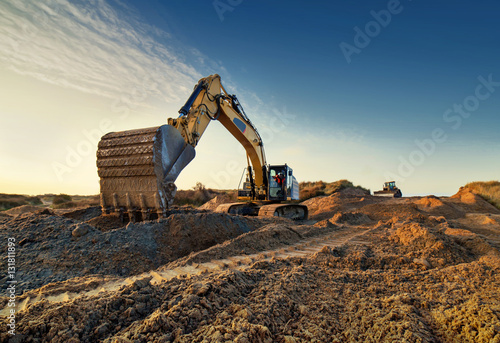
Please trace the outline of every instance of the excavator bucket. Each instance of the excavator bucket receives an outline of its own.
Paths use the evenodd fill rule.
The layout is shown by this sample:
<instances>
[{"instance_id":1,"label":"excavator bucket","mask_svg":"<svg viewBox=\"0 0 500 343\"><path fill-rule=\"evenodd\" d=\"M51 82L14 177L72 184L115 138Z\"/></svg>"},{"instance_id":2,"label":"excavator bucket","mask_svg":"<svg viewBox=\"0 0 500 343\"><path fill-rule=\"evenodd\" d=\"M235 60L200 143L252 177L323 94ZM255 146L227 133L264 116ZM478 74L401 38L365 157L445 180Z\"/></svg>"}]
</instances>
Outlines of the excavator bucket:
<instances>
[{"instance_id":1,"label":"excavator bucket","mask_svg":"<svg viewBox=\"0 0 500 343\"><path fill-rule=\"evenodd\" d=\"M98 146L97 157L98 174L100 178L101 200L101 206L104 213L117 212L121 214L126 213L132 221L141 220L137 217L141 214L143 220L151 219L153 213L159 216L166 216L166 212L173 202L176 191L175 180L183 169L195 156L195 148L187 144L181 134L175 127L167 125L157 127L109 133L103 136Z\"/></svg>"}]
</instances>

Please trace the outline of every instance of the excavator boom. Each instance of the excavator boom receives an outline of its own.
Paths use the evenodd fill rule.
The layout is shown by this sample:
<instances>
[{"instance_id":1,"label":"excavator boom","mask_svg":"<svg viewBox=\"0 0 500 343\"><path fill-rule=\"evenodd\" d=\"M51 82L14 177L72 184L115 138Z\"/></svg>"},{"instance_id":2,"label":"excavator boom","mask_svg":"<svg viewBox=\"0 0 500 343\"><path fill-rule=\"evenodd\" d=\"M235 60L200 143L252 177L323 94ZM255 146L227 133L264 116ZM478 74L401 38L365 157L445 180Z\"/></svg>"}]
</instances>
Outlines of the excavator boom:
<instances>
[{"instance_id":1,"label":"excavator boom","mask_svg":"<svg viewBox=\"0 0 500 343\"><path fill-rule=\"evenodd\" d=\"M216 74L200 80L186 103L179 112L180 116L175 119L170 118L167 123L173 126L179 130L186 141L195 148L204 132L212 120L218 120L238 141L245 149L253 167L255 183L256 187L261 189L262 194L264 191L266 181L263 169L266 165L265 153L262 140L257 130L245 114L240 105L235 95L228 94L221 83L220 76Z\"/></svg>"}]
</instances>

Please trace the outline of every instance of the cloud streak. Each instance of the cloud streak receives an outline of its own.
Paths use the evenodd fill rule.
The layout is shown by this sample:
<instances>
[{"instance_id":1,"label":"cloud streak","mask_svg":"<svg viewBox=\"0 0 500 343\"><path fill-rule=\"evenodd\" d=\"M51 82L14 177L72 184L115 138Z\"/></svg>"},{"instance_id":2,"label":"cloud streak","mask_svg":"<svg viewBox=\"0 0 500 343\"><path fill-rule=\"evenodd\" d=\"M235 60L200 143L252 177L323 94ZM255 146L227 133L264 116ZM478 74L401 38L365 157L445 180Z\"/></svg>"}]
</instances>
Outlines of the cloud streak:
<instances>
[{"instance_id":1,"label":"cloud streak","mask_svg":"<svg viewBox=\"0 0 500 343\"><path fill-rule=\"evenodd\" d=\"M195 68L189 62L207 60L201 53L192 49L184 49L167 33L143 23L137 15L120 3L111 4L103 0L72 2L65 0L32 1L18 0L0 1L0 63L10 70L55 85L109 98L115 100L139 87L147 93L145 97L163 102L179 102L186 98L201 75L198 70L203 68L202 63ZM130 105L145 106L143 102L144 97L140 97L138 103Z\"/></svg>"}]
</instances>

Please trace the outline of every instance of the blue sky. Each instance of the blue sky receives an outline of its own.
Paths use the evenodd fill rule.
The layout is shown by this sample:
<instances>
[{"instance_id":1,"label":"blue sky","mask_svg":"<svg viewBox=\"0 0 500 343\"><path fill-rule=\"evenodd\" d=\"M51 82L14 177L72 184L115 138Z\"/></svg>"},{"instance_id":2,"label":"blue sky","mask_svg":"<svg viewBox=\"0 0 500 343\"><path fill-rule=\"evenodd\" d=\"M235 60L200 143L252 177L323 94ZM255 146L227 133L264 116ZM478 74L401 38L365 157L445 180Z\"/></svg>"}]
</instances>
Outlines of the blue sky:
<instances>
[{"instance_id":1,"label":"blue sky","mask_svg":"<svg viewBox=\"0 0 500 343\"><path fill-rule=\"evenodd\" d=\"M250 118L262 133L269 164L289 163L300 181L347 179L375 191L387 178L396 179L405 194L451 194L468 181L499 179L500 123L500 26L497 16L500 4L493 1L434 2L421 0L385 1L273 1L226 0L185 2L179 1L17 1L9 0L0 4L0 115L2 119L0 130L0 191L34 194L48 192L98 194L95 151L99 135L107 132L159 125L176 116L198 79L213 73L219 73L226 88L238 96ZM190 188L198 181L215 188L236 188L246 161L243 150L218 123L212 123L197 148L197 157L183 172L177 182L179 188Z\"/></svg>"}]
</instances>

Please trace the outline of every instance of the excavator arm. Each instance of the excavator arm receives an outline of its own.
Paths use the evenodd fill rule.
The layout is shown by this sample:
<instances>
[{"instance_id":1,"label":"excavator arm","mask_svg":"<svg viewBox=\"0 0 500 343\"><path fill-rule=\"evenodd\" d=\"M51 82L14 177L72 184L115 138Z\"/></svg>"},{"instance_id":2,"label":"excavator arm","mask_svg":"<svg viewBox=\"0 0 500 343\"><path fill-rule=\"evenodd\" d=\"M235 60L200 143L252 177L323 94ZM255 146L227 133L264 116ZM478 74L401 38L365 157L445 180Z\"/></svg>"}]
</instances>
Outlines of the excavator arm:
<instances>
[{"instance_id":1,"label":"excavator arm","mask_svg":"<svg viewBox=\"0 0 500 343\"><path fill-rule=\"evenodd\" d=\"M235 95L229 95L221 84L221 80L219 75L215 74L208 77L201 79L195 87L193 93L179 112L180 116L175 119L170 118L167 123L174 127L180 132L186 143L196 147L202 135L212 120L218 120L238 141L245 149L248 157L253 167L254 181L257 193L264 196L267 188L266 159L262 140L257 130L245 114L238 100Z\"/></svg>"}]
</instances>

